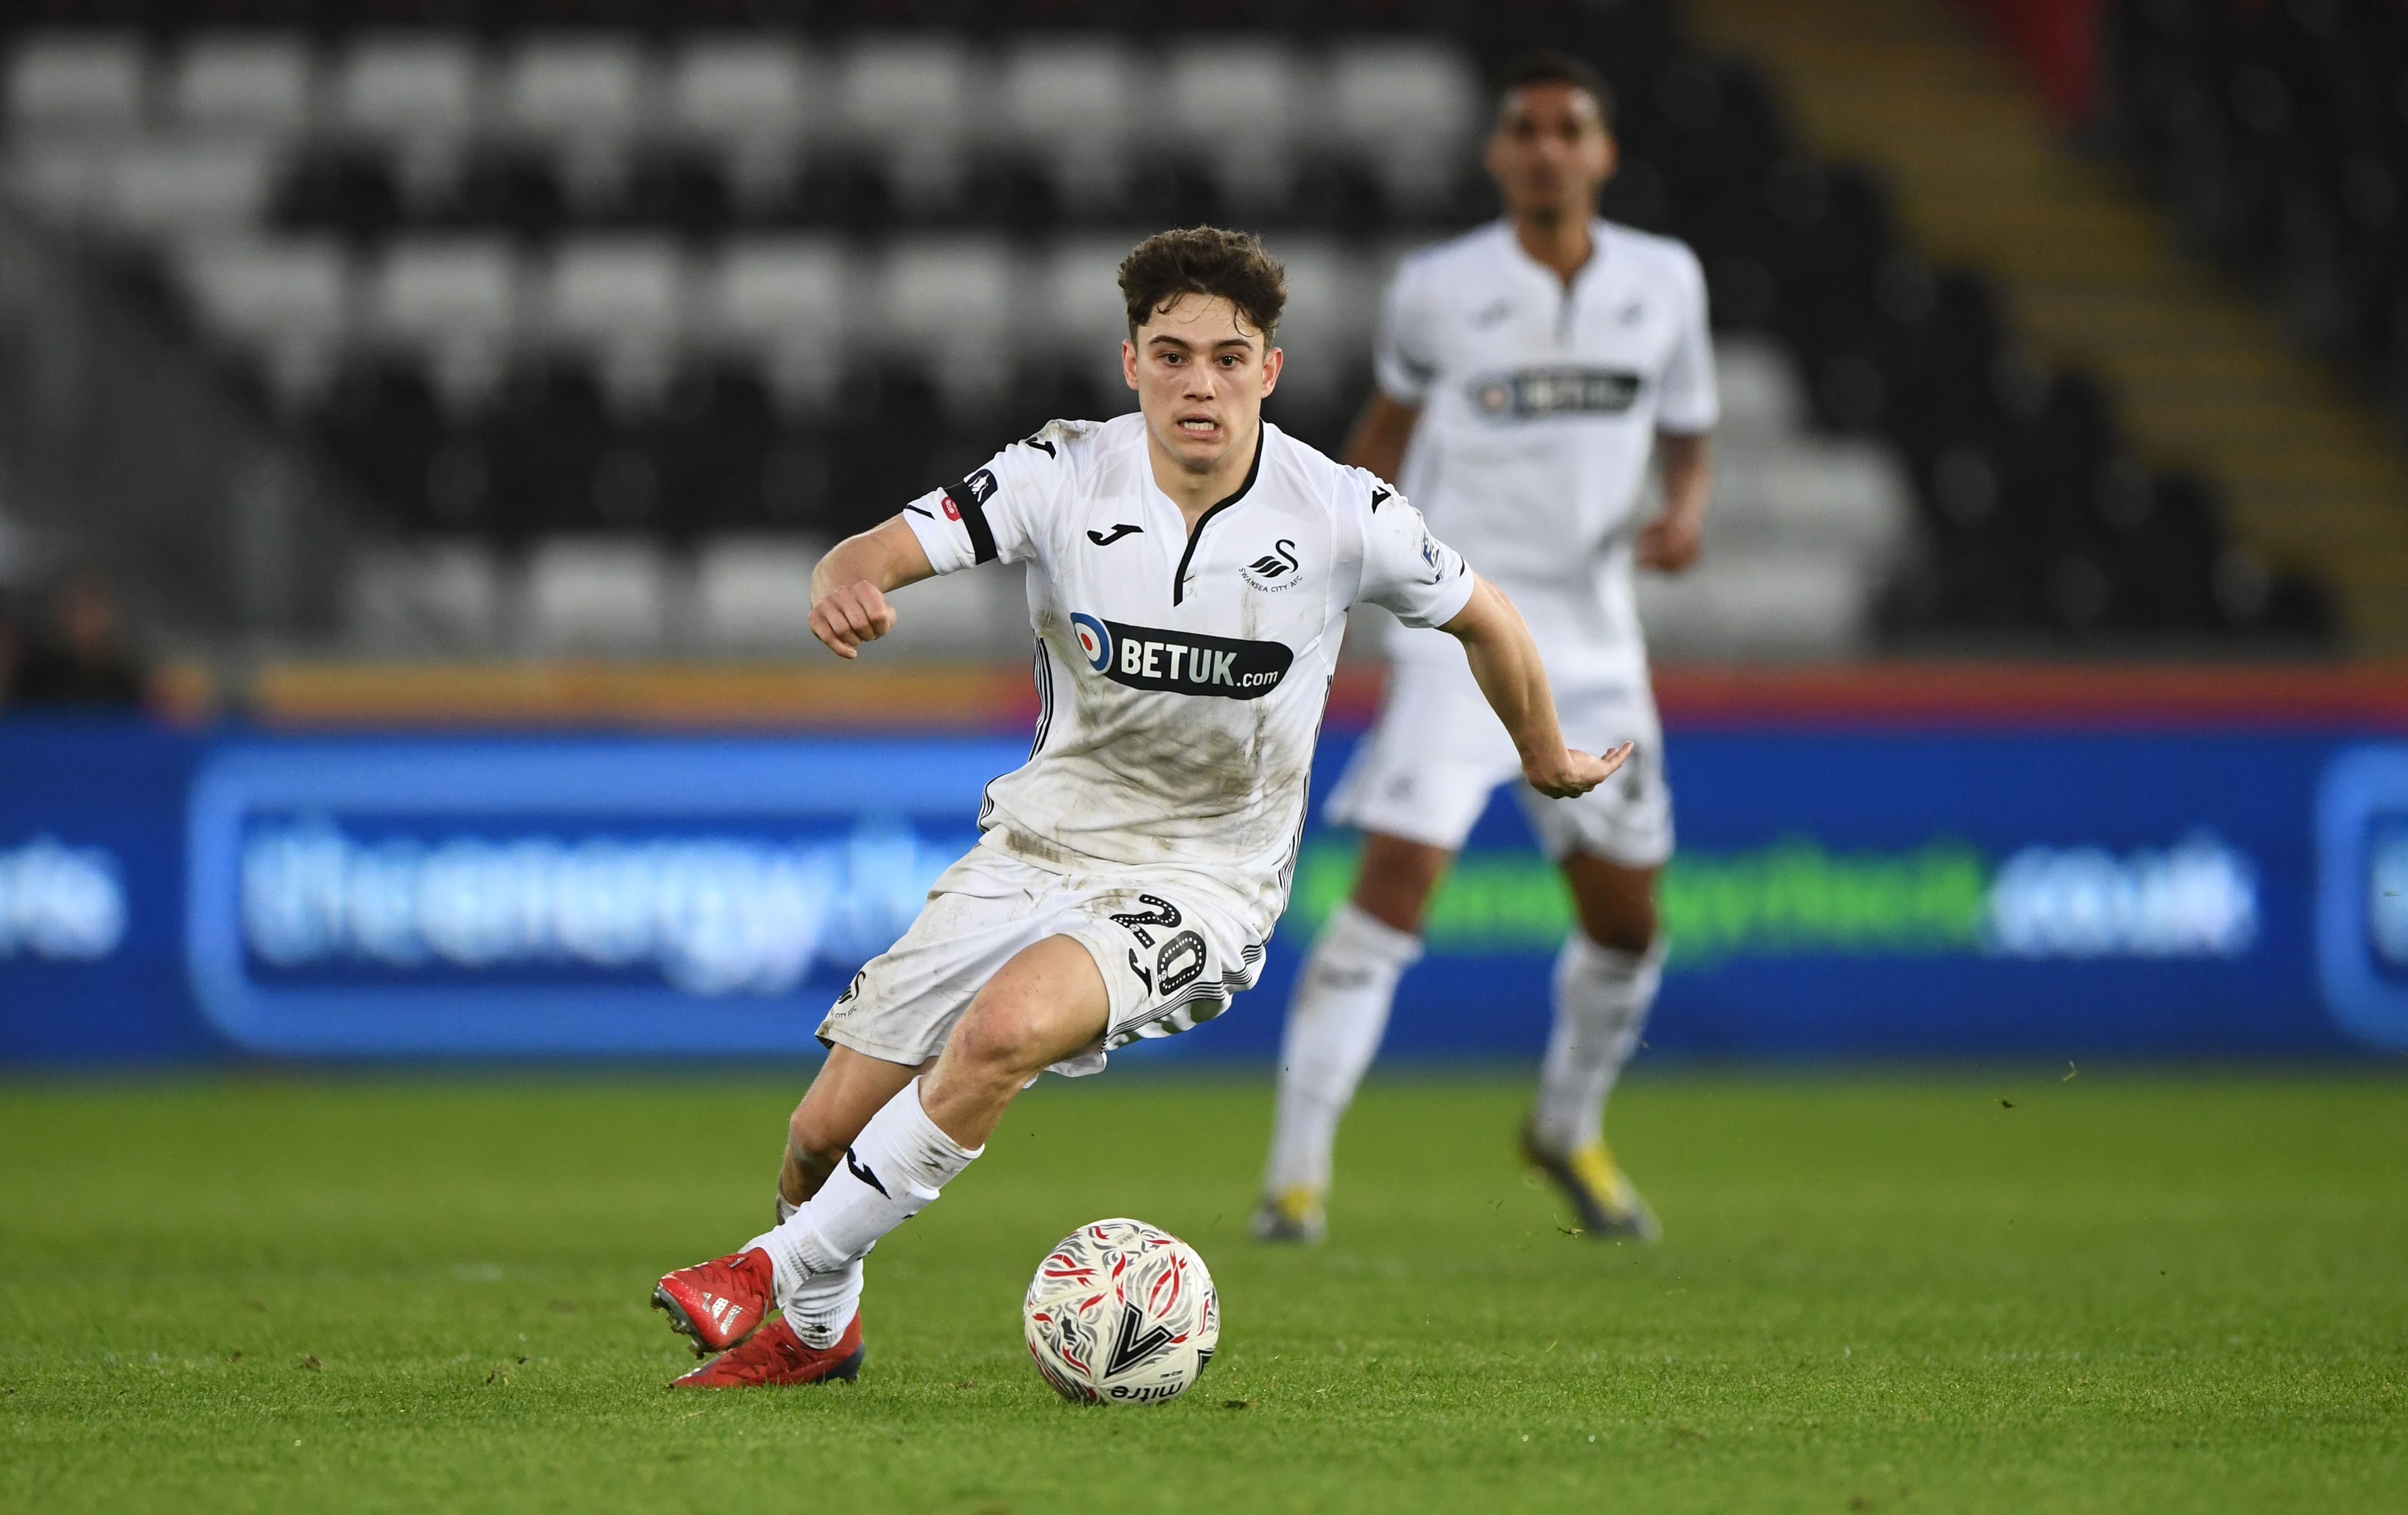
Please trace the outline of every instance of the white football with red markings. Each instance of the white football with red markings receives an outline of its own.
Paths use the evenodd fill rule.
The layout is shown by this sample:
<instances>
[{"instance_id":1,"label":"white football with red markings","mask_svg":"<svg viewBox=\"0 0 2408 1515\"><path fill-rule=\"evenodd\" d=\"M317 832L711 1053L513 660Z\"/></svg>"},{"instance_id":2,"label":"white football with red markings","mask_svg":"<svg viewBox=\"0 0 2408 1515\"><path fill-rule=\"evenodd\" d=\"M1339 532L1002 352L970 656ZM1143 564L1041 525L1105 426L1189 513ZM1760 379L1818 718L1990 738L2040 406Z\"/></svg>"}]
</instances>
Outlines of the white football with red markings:
<instances>
[{"instance_id":1,"label":"white football with red markings","mask_svg":"<svg viewBox=\"0 0 2408 1515\"><path fill-rule=\"evenodd\" d=\"M1056 1391L1074 1402L1144 1404L1173 1399L1194 1383L1212 1357L1220 1324L1216 1292L1203 1262L1192 1248L1168 1233L1132 1219L1108 1219L1082 1226L1056 1245L1040 1265L1024 1300L1025 1338L1039 1370Z\"/></svg>"}]
</instances>

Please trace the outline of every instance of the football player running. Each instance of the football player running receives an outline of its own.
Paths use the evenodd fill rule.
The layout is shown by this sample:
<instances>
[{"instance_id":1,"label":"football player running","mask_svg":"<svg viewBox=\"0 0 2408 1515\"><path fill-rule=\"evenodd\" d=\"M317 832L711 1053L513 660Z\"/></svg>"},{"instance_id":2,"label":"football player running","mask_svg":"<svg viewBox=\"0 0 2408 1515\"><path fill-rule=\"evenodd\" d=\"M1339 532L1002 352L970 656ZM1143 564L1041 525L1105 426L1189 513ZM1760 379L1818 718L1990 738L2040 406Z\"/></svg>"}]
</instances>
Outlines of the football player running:
<instances>
[{"instance_id":1,"label":"football player running","mask_svg":"<svg viewBox=\"0 0 2408 1515\"><path fill-rule=\"evenodd\" d=\"M1633 565L1677 572L1695 560L1711 485L1707 438L1717 410L1703 276L1686 246L1597 219L1597 196L1616 167L1607 90L1593 69L1567 55L1540 53L1509 66L1485 161L1508 207L1505 219L1409 258L1388 291L1375 358L1377 391L1345 447L1348 462L1402 482L1438 532L1478 562L1528 615L1570 738L1594 748L1636 743L1616 781L1565 804L1520 790L1529 822L1570 885L1578 921L1554 968L1555 1020L1534 1109L1520 1135L1523 1156L1564 1188L1590 1236L1654 1238L1657 1222L1602 1142L1604 1099L1634 1048L1657 987L1663 953L1652 884L1674 845L1658 726L1632 591ZM1294 990L1283 1052L1275 1133L1255 1233L1266 1240L1317 1241L1323 1235L1336 1128L1381 1040L1400 975L1419 957L1426 904L1498 786L1523 775L1513 742L1479 709L1480 692L1450 641L1412 626L1392 638L1386 703L1329 803L1328 816L1364 833L1356 886L1322 932ZM1667 507L1644 525L1635 514L1651 450L1659 459Z\"/></svg>"},{"instance_id":2,"label":"football player running","mask_svg":"<svg viewBox=\"0 0 2408 1515\"><path fill-rule=\"evenodd\" d=\"M811 627L831 651L850 660L897 622L888 594L917 580L996 561L1026 564L1040 715L1029 760L988 786L978 845L939 878L913 927L860 972L818 1029L831 1052L791 1119L773 1228L729 1255L662 1278L653 1299L712 1361L677 1382L696 1387L804 1383L854 1376L864 1356L859 1308L866 1254L978 1157L1013 1096L1044 1070L1089 1075L1132 1038L1172 1035L1216 1016L1258 976L1265 943L1284 905L1305 813L1310 762L1349 606L1365 599L1452 637L1539 794L1577 798L1609 779L1629 750L1594 756L1564 746L1537 646L1512 604L1426 530L1419 513L1382 478L1334 462L1260 420L1283 362L1273 341L1285 293L1282 272L1251 236L1198 228L1149 238L1121 266L1128 322L1123 366L1140 410L1104 423L1061 420L828 554L813 573Z\"/></svg>"}]
</instances>

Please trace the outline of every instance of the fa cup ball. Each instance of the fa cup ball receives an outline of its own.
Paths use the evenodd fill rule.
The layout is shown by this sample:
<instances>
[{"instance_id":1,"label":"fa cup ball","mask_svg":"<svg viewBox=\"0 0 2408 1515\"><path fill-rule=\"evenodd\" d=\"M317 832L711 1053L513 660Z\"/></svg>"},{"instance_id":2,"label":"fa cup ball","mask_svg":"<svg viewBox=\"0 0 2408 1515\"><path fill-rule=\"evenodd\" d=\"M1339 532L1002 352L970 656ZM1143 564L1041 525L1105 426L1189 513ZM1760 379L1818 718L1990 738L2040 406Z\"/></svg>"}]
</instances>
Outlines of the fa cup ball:
<instances>
[{"instance_id":1,"label":"fa cup ball","mask_svg":"<svg viewBox=\"0 0 2408 1515\"><path fill-rule=\"evenodd\" d=\"M1063 1397L1080 1403L1146 1404L1172 1399L1195 1382L1213 1355L1220 1325L1217 1295L1205 1264L1190 1246L1164 1231L1132 1219L1108 1219L1081 1227L1056 1245L1040 1265L1024 1300L1025 1338L1041 1374Z\"/></svg>"}]
</instances>

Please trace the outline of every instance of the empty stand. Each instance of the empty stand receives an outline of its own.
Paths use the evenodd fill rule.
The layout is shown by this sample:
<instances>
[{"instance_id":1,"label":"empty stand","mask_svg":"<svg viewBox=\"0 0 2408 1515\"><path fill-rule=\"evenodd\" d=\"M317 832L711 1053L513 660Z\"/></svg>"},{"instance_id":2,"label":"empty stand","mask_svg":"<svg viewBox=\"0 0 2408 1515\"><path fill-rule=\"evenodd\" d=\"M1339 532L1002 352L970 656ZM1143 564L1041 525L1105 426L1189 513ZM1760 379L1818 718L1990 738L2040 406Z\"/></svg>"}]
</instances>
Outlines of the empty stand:
<instances>
[{"instance_id":1,"label":"empty stand","mask_svg":"<svg viewBox=\"0 0 2408 1515\"><path fill-rule=\"evenodd\" d=\"M679 24L730 20L707 7L607 7L494 0L432 23L299 28L211 23L249 10L156 0L150 29L22 31L7 43L6 182L20 203L124 269L167 268L203 342L233 372L265 376L280 417L395 545L362 571L376 637L623 651L683 640L727 649L793 647L799 553L874 522L1055 415L1122 411L1120 260L1148 229L1211 221L1257 228L1287 265L1286 373L1268 413L1295 435L1334 450L1364 396L1379 295L1399 255L1494 211L1476 160L1490 107L1482 72L1532 43L1569 44L1598 61L1616 88L1623 162L1607 213L1690 242L1706 264L1727 362L1720 500L1698 574L1644 587L1645 613L1668 650L1692 656L1845 655L1885 636L2316 632L2315 586L2271 573L2226 536L2218 488L2128 439L2114 395L2078 369L2036 364L1991 280L1917 254L1877 173L1805 155L1764 72L1686 44L1665 0L1462 7L1447 30L1413 31L1389 7L1312 7L1254 28L1150 17L1124 31L1031 7L1026 23L982 14L977 31L893 27L878 5L815 7L810 29ZM920 590L900 655L989 649L1025 616L1016 591Z\"/></svg>"}]
</instances>

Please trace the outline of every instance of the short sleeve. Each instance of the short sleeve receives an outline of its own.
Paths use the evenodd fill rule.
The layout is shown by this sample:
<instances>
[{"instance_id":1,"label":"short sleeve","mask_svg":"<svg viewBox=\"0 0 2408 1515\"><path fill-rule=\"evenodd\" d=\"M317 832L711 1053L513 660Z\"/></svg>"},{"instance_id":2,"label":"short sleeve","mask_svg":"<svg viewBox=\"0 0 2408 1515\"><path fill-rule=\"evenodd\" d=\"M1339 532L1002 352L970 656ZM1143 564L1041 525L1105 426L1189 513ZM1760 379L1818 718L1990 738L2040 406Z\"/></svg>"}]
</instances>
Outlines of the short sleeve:
<instances>
[{"instance_id":1,"label":"short sleeve","mask_svg":"<svg viewBox=\"0 0 2408 1515\"><path fill-rule=\"evenodd\" d=\"M1656 421L1659 430L1678 435L1697 435L1711 431L1718 420L1719 408L1705 281L1694 255L1684 248L1681 250L1684 292L1679 336L1661 378Z\"/></svg>"},{"instance_id":2,"label":"short sleeve","mask_svg":"<svg viewBox=\"0 0 2408 1515\"><path fill-rule=\"evenodd\" d=\"M1349 472L1367 490L1370 504L1365 522L1363 571L1356 600L1380 605L1411 627L1437 627L1454 619L1470 599L1476 579L1462 557L1429 533L1421 512L1377 477L1358 469Z\"/></svg>"},{"instance_id":3,"label":"short sleeve","mask_svg":"<svg viewBox=\"0 0 2408 1515\"><path fill-rule=\"evenodd\" d=\"M1034 557L1044 522L1052 517L1068 484L1059 439L1048 441L1052 428L1024 442L1015 443L964 479L907 504L903 515L938 574L955 572L992 561L1021 562Z\"/></svg>"},{"instance_id":4,"label":"short sleeve","mask_svg":"<svg viewBox=\"0 0 2408 1515\"><path fill-rule=\"evenodd\" d=\"M1391 281L1383 301L1374 345L1374 374L1379 390L1394 402L1417 407L1424 403L1436 372L1436 352L1420 279L1413 263L1408 261Z\"/></svg>"}]
</instances>

